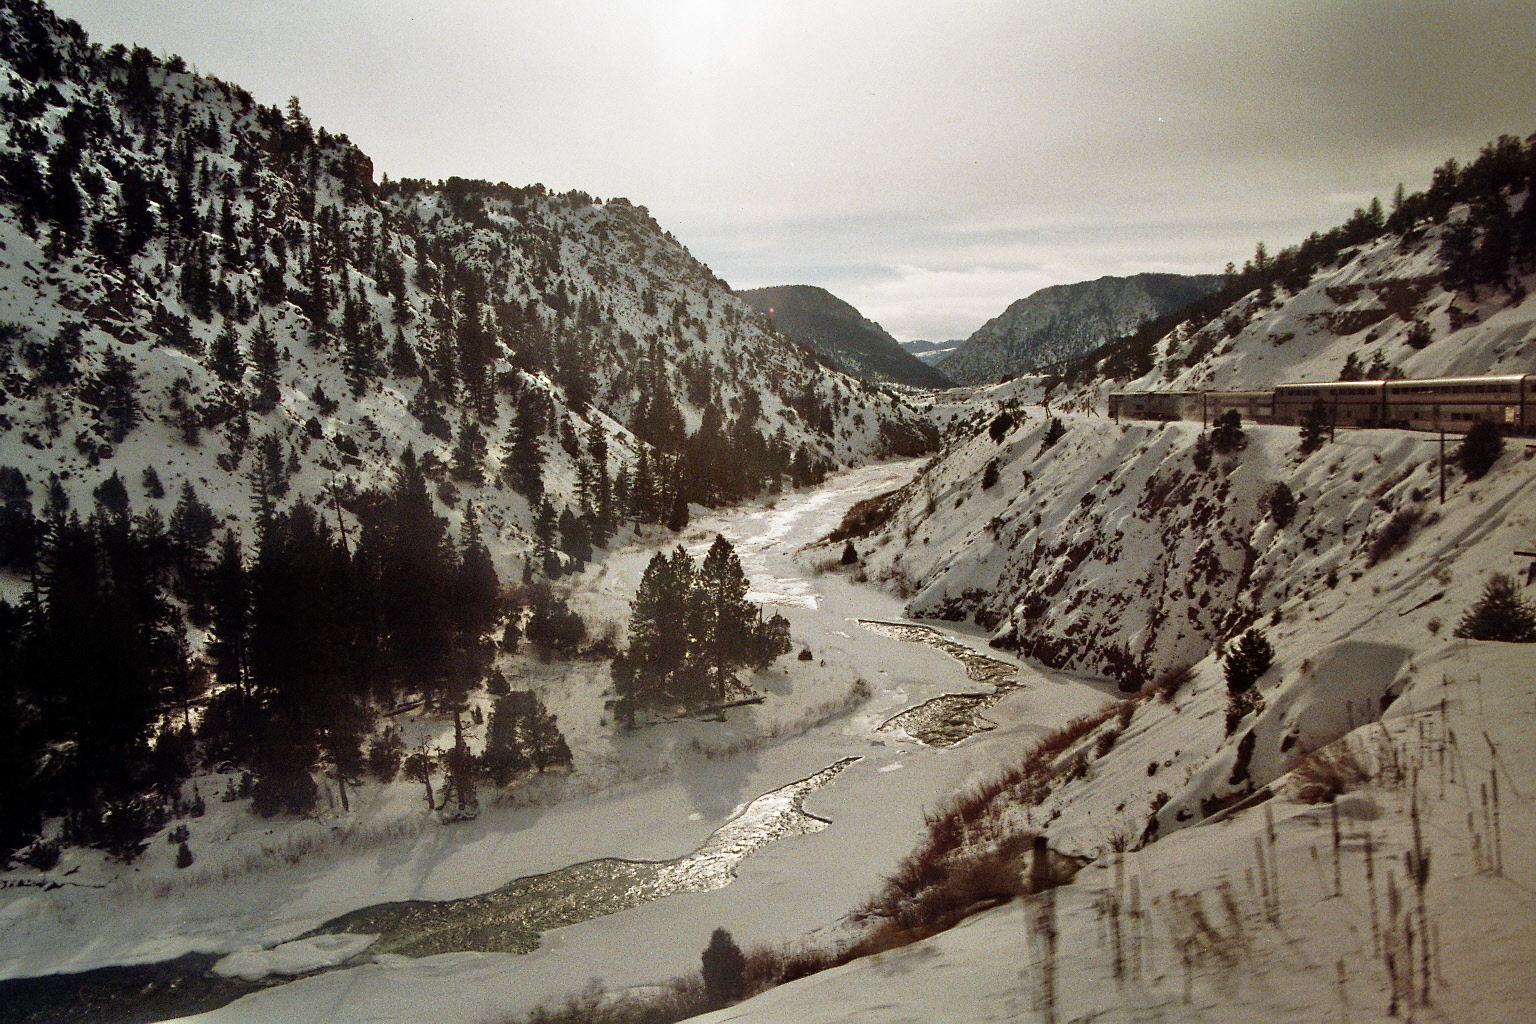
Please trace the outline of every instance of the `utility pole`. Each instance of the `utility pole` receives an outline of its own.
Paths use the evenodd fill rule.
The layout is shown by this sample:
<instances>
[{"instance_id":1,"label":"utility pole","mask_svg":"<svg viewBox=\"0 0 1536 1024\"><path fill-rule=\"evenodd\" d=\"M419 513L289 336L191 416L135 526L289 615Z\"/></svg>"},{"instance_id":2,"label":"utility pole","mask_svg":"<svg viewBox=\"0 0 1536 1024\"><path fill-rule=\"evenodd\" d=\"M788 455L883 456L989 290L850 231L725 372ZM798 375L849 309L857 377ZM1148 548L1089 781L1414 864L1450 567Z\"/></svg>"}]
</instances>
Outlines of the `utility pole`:
<instances>
[{"instance_id":1,"label":"utility pole","mask_svg":"<svg viewBox=\"0 0 1536 1024\"><path fill-rule=\"evenodd\" d=\"M1439 504L1443 505L1445 501L1445 463L1446 459L1445 448L1445 426L1439 422L1439 409L1437 405L1435 409L1437 424L1439 428L1439 457L1438 461L1439 477Z\"/></svg>"},{"instance_id":2,"label":"utility pole","mask_svg":"<svg viewBox=\"0 0 1536 1024\"><path fill-rule=\"evenodd\" d=\"M1527 569L1526 578L1526 585L1529 586L1536 582L1536 551L1528 551L1516 550L1513 554L1517 557L1527 557L1533 559Z\"/></svg>"}]
</instances>

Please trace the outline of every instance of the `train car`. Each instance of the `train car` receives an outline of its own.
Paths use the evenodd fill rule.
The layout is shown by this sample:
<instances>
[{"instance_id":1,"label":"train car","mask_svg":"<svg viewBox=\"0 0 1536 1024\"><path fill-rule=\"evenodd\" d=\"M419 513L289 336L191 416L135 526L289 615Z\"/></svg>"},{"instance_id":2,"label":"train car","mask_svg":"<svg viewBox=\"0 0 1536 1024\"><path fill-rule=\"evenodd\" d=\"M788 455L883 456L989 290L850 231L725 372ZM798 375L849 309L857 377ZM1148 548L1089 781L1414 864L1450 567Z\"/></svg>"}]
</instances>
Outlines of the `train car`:
<instances>
[{"instance_id":1,"label":"train car","mask_svg":"<svg viewBox=\"0 0 1536 1024\"><path fill-rule=\"evenodd\" d=\"M1463 433L1478 421L1491 422L1512 433L1531 433L1536 427L1536 396L1531 393L1536 384L1536 374L1389 381L1385 383L1386 424L1409 429L1444 430Z\"/></svg>"},{"instance_id":2,"label":"train car","mask_svg":"<svg viewBox=\"0 0 1536 1024\"><path fill-rule=\"evenodd\" d=\"M1329 424L1338 427L1372 427L1386 425L1386 381L1367 381L1279 384L1274 390L1272 423L1299 426L1313 407L1321 403L1327 414Z\"/></svg>"},{"instance_id":3,"label":"train car","mask_svg":"<svg viewBox=\"0 0 1536 1024\"><path fill-rule=\"evenodd\" d=\"M1113 393L1108 396L1108 409L1111 417L1115 419L1123 418L1167 421L1172 420L1199 418L1203 393L1194 391L1157 391L1147 392ZM1187 415L1192 406L1194 411L1194 416Z\"/></svg>"},{"instance_id":4,"label":"train car","mask_svg":"<svg viewBox=\"0 0 1536 1024\"><path fill-rule=\"evenodd\" d=\"M1166 421L1176 420L1211 422L1220 414L1230 409L1237 409L1245 421L1268 422L1271 414L1271 391L1221 392L1187 391L1162 392L1111 393L1108 397L1108 408L1112 418L1144 419Z\"/></svg>"},{"instance_id":5,"label":"train car","mask_svg":"<svg viewBox=\"0 0 1536 1024\"><path fill-rule=\"evenodd\" d=\"M1274 392L1270 390L1252 390L1248 391L1207 392L1203 422L1213 422L1220 416L1230 411L1237 411L1244 422L1265 424L1273 422L1273 404Z\"/></svg>"},{"instance_id":6,"label":"train car","mask_svg":"<svg viewBox=\"0 0 1536 1024\"><path fill-rule=\"evenodd\" d=\"M1464 432L1477 422L1492 422L1510 434L1536 435L1536 373L1472 377L1279 384L1271 391L1194 391L1117 393L1109 395L1109 411L1113 417L1159 420L1179 419L1207 423L1234 409L1248 422L1299 426L1314 407L1321 404L1331 427L1377 427Z\"/></svg>"}]
</instances>

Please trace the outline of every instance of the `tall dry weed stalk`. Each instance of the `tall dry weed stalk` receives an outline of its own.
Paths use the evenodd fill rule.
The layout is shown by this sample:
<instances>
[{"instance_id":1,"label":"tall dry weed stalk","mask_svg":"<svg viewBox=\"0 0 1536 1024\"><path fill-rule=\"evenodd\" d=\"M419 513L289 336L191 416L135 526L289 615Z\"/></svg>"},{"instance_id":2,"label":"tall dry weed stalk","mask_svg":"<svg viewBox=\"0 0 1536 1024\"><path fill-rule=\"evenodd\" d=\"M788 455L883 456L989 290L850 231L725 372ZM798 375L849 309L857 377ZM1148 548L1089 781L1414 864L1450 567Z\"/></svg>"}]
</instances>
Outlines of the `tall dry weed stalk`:
<instances>
[{"instance_id":1,"label":"tall dry weed stalk","mask_svg":"<svg viewBox=\"0 0 1536 1024\"><path fill-rule=\"evenodd\" d=\"M1056 890L1051 883L1052 875L1045 838L1039 835L1035 840L1031 856L1029 885L1037 894L1031 898L1025 914L1031 963L1035 965L1038 984L1036 1006L1047 1024L1057 1024L1057 994L1056 977L1059 936L1057 919Z\"/></svg>"}]
</instances>

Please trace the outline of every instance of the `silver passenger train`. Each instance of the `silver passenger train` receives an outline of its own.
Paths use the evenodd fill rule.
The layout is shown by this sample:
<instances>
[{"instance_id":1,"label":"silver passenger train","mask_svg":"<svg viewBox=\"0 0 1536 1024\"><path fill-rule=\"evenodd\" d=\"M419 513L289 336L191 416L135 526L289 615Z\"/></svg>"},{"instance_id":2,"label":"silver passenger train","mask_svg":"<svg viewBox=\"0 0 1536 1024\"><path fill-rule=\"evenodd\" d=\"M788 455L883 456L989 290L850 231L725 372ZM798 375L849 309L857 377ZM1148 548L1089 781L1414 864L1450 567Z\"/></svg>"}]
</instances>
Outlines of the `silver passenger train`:
<instances>
[{"instance_id":1,"label":"silver passenger train","mask_svg":"<svg viewBox=\"0 0 1536 1024\"><path fill-rule=\"evenodd\" d=\"M1232 409L1246 422L1298 425L1320 402L1331 425L1339 427L1383 427L1463 433L1478 421L1492 422L1510 434L1536 435L1536 374L1314 383L1282 383L1270 390L1121 392L1109 395L1109 414L1116 419L1195 420L1208 423Z\"/></svg>"}]
</instances>

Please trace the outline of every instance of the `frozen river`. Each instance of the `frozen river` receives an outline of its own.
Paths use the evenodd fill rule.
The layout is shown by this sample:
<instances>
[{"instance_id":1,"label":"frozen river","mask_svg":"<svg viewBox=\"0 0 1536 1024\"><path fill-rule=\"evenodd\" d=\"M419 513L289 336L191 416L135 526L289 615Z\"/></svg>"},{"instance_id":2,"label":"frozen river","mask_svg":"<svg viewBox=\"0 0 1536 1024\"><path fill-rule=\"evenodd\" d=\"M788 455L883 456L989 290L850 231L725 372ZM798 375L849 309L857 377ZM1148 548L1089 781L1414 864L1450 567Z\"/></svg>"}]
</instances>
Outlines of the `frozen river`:
<instances>
[{"instance_id":1,"label":"frozen river","mask_svg":"<svg viewBox=\"0 0 1536 1024\"><path fill-rule=\"evenodd\" d=\"M257 964L288 944L332 955L322 972L260 989L194 1018L200 1021L480 1021L511 1017L597 982L609 989L643 985L696 970L712 929L727 927L741 945L789 943L839 924L915 844L928 809L973 777L1021 750L1031 737L1103 702L1104 692L1081 683L1049 678L986 648L982 638L905 623L897 598L822 570L804 549L836 527L851 504L904 484L917 465L903 462L851 470L821 488L699 518L684 537L700 553L718 531L737 547L757 599L789 617L796 646L814 651L814 671L789 657L765 704L835 700L861 679L871 695L860 705L820 725L725 756L678 760L671 774L546 808L486 813L480 821L440 829L391 849L295 872L237 900L239 923L207 926L218 938L189 948L235 947ZM616 550L588 575L577 595L593 607L623 608L649 555L677 540L658 538ZM173 956L185 951L141 918L156 907L129 905L120 909L147 938L121 952L121 962L149 960L158 940ZM735 729L762 728L762 708L733 711ZM355 909L303 921L304 908L348 902Z\"/></svg>"}]
</instances>

